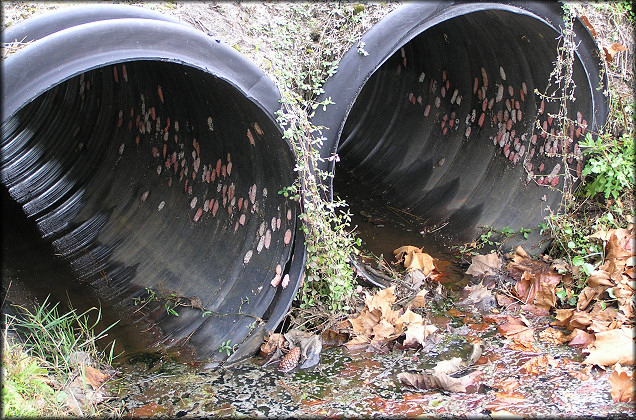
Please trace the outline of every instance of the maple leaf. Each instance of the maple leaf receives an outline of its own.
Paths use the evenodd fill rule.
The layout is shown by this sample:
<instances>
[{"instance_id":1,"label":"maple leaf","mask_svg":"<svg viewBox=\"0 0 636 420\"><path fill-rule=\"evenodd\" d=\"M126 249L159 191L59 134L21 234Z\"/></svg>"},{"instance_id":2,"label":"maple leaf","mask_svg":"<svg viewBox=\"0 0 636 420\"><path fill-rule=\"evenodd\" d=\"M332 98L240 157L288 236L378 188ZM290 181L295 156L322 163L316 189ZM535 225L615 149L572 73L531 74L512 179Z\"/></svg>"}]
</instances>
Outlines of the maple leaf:
<instances>
[{"instance_id":1,"label":"maple leaf","mask_svg":"<svg viewBox=\"0 0 636 420\"><path fill-rule=\"evenodd\" d=\"M587 280L587 285L592 288L600 286L609 287L614 286L614 281L610 277L609 273L607 271L603 270L596 269L591 273Z\"/></svg>"},{"instance_id":2,"label":"maple leaf","mask_svg":"<svg viewBox=\"0 0 636 420\"><path fill-rule=\"evenodd\" d=\"M629 327L624 327L601 332L595 334L595 340L590 350L584 350L590 353L582 363L591 364L595 364L601 366L609 366L617 363L634 365L635 359L633 350L635 345L634 338L634 329Z\"/></svg>"},{"instance_id":3,"label":"maple leaf","mask_svg":"<svg viewBox=\"0 0 636 420\"><path fill-rule=\"evenodd\" d=\"M555 326L563 326L571 330L569 327L569 324L574 312L574 309L555 309L555 315L556 321L551 322L550 325Z\"/></svg>"},{"instance_id":4,"label":"maple leaf","mask_svg":"<svg viewBox=\"0 0 636 420\"><path fill-rule=\"evenodd\" d=\"M361 334L365 334L370 336L374 326L380 321L381 317L380 311L376 310L374 311L370 311L365 307L360 313L357 317L348 319L352 326L355 333Z\"/></svg>"},{"instance_id":5,"label":"maple leaf","mask_svg":"<svg viewBox=\"0 0 636 420\"><path fill-rule=\"evenodd\" d=\"M616 298L618 302L618 307L620 311L624 314L627 319L633 319L634 315L634 301L633 297L634 291L634 282L626 279L620 282L613 289L613 293Z\"/></svg>"},{"instance_id":6,"label":"maple leaf","mask_svg":"<svg viewBox=\"0 0 636 420\"><path fill-rule=\"evenodd\" d=\"M500 268L502 263L500 258L497 253L493 253L485 255L477 255L472 257L471 264L465 274L471 275L476 277L492 275L496 275Z\"/></svg>"},{"instance_id":7,"label":"maple leaf","mask_svg":"<svg viewBox=\"0 0 636 420\"><path fill-rule=\"evenodd\" d=\"M545 309L549 309L556 306L556 293L555 295L556 286L560 283L563 276L557 273L543 273L539 275L538 286L535 298L533 302L535 306Z\"/></svg>"},{"instance_id":8,"label":"maple leaf","mask_svg":"<svg viewBox=\"0 0 636 420\"><path fill-rule=\"evenodd\" d=\"M359 335L354 337L350 340L344 344L348 349L349 350L356 350L368 347L370 343L370 339L367 336L363 335Z\"/></svg>"},{"instance_id":9,"label":"maple leaf","mask_svg":"<svg viewBox=\"0 0 636 420\"><path fill-rule=\"evenodd\" d=\"M610 374L609 381L611 385L611 390L610 392L614 402L629 402L635 400L635 385L636 373L635 371L629 372L626 368L622 367L620 363L615 363L613 372Z\"/></svg>"},{"instance_id":10,"label":"maple leaf","mask_svg":"<svg viewBox=\"0 0 636 420\"><path fill-rule=\"evenodd\" d=\"M570 319L568 329L571 330L576 329L574 328L584 329L592 324L593 320L590 314L586 312L580 311L575 311Z\"/></svg>"},{"instance_id":11,"label":"maple leaf","mask_svg":"<svg viewBox=\"0 0 636 420\"><path fill-rule=\"evenodd\" d=\"M407 271L420 270L427 277L435 268L434 258L427 254L422 252L422 248L418 248L413 246L403 246L393 251L393 253L398 261L398 262L402 262Z\"/></svg>"},{"instance_id":12,"label":"maple leaf","mask_svg":"<svg viewBox=\"0 0 636 420\"><path fill-rule=\"evenodd\" d=\"M383 319L373 327L372 334L373 339L380 340L385 340L391 338L391 337L395 331L394 325Z\"/></svg>"},{"instance_id":13,"label":"maple leaf","mask_svg":"<svg viewBox=\"0 0 636 420\"><path fill-rule=\"evenodd\" d=\"M451 359L438 362L432 369L435 373L440 374L451 374L459 370L462 363L462 358L456 357Z\"/></svg>"},{"instance_id":14,"label":"maple leaf","mask_svg":"<svg viewBox=\"0 0 636 420\"><path fill-rule=\"evenodd\" d=\"M628 262L635 254L636 247L633 235L634 228L631 225L630 229L612 229L607 232L607 241L605 247L606 258L604 263L601 268L609 273L612 278L617 281L620 280L622 272L624 271Z\"/></svg>"},{"instance_id":15,"label":"maple leaf","mask_svg":"<svg viewBox=\"0 0 636 420\"><path fill-rule=\"evenodd\" d=\"M396 327L400 327L407 326L413 324L423 324L423 318L421 315L414 312L408 309L396 320Z\"/></svg>"},{"instance_id":16,"label":"maple leaf","mask_svg":"<svg viewBox=\"0 0 636 420\"><path fill-rule=\"evenodd\" d=\"M325 329L321 334L321 338L323 342L323 346L328 347L337 347L344 344L349 338L348 334L340 332L330 329Z\"/></svg>"},{"instance_id":17,"label":"maple leaf","mask_svg":"<svg viewBox=\"0 0 636 420\"><path fill-rule=\"evenodd\" d=\"M460 295L463 299L457 303L458 306L463 307L473 307L481 312L485 312L495 306L495 299L492 293L492 290L485 286L482 279L478 284L470 286L470 285L465 286Z\"/></svg>"},{"instance_id":18,"label":"maple leaf","mask_svg":"<svg viewBox=\"0 0 636 420\"><path fill-rule=\"evenodd\" d=\"M522 341L534 342L534 329L525 325L520 319L514 319L510 321L500 325L497 327L497 331L509 338Z\"/></svg>"},{"instance_id":19,"label":"maple leaf","mask_svg":"<svg viewBox=\"0 0 636 420\"><path fill-rule=\"evenodd\" d=\"M437 327L433 325L425 325L421 323L413 323L408 326L405 334L406 336L403 344L405 347L409 347L416 346L418 343L423 346L427 336L437 331Z\"/></svg>"},{"instance_id":20,"label":"maple leaf","mask_svg":"<svg viewBox=\"0 0 636 420\"><path fill-rule=\"evenodd\" d=\"M382 317L386 317L390 314L391 308L396 299L394 292L395 290L395 286L391 286L391 287L383 289L376 293L375 295L371 296L368 293L365 299L365 304L369 311L372 311L376 309L379 310Z\"/></svg>"},{"instance_id":21,"label":"maple leaf","mask_svg":"<svg viewBox=\"0 0 636 420\"><path fill-rule=\"evenodd\" d=\"M538 279L529 271L524 271L522 275L520 280L515 284L514 289L518 297L525 303L533 303L536 295L536 291L538 286Z\"/></svg>"},{"instance_id":22,"label":"maple leaf","mask_svg":"<svg viewBox=\"0 0 636 420\"><path fill-rule=\"evenodd\" d=\"M579 298L577 304L577 308L579 311L583 311L588 308L589 304L596 299L602 294L606 291L607 287L605 286L601 286L591 287L587 286L579 293Z\"/></svg>"}]
</instances>

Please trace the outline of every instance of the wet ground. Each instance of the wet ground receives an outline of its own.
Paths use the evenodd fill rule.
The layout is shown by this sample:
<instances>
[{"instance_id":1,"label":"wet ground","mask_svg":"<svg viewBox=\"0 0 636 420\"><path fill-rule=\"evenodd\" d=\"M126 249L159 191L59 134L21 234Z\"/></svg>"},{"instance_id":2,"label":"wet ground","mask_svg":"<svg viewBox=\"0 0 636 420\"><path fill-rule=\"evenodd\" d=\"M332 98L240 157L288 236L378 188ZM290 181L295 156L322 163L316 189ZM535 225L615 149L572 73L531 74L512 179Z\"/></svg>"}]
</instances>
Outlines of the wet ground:
<instances>
[{"instance_id":1,"label":"wet ground","mask_svg":"<svg viewBox=\"0 0 636 420\"><path fill-rule=\"evenodd\" d=\"M538 342L524 346L497 333L496 316L464 308L457 308L447 302L425 310L426 317L439 330L428 338L424 348L405 350L394 349L383 354L351 351L342 346L323 349L319 366L306 370L295 370L287 374L279 372L275 363L264 367L265 359L257 356L237 365L207 370L204 362L191 360L171 351L146 347L143 333L135 332L136 324L128 318L109 337L117 339L119 349L125 353L116 360L117 375L107 386L115 397L111 403L125 415L178 417L187 416L292 417L385 417L448 416L492 417L510 415L564 417L633 417L635 412L630 403L612 403L608 374L600 369L585 369L582 350L572 347ZM62 302L70 300L79 308L99 304L94 296L87 294L84 286L68 281L70 272L50 254L50 248L37 239L37 231L29 224L14 223L3 226L3 288L11 284L9 296L42 299L45 291ZM431 235L422 235L417 225L406 219L392 216L390 211L380 212L373 199L368 196L363 202L347 196L354 214L353 222L364 241L364 248L388 261L393 261L392 250L403 245L423 246L436 258L452 260L452 255L433 241ZM466 361L471 355L474 343L481 343L483 351L476 363L455 373L459 377L479 370L478 389L472 393L450 392L438 389L417 390L401 383L397 375L404 372L417 373L435 366L438 362L456 357ZM448 301L456 300L465 280L462 267L455 264L444 283L449 293ZM118 315L112 308L104 307L106 321L113 321ZM548 326L550 319L537 318L532 321L537 326ZM33 273L50 272L46 278L39 278ZM12 208L3 203L5 214Z\"/></svg>"},{"instance_id":2,"label":"wet ground","mask_svg":"<svg viewBox=\"0 0 636 420\"><path fill-rule=\"evenodd\" d=\"M581 358L578 351L565 347L550 351L557 363L534 375L520 372L520 367L538 354L515 349L494 334L493 325L478 333L484 337L484 353L471 370L482 370L481 389L476 393L451 393L438 390L418 391L400 384L397 375L401 372L416 372L433 367L438 361L458 357L467 360L472 348L468 338L476 332L464 326L458 318L452 318L447 326L451 332L442 333L437 344L432 343L421 351L395 351L385 354L352 353L343 348L332 348L324 350L320 365L308 371L297 370L287 374L280 373L274 365L261 367L265 359L256 357L238 366L214 370L168 361L150 354L133 356L120 368L121 376L112 386L127 414L138 416L180 416L312 417L441 416L486 417L500 415L567 417L575 416L594 417L634 415L633 408L628 403L615 404L611 401L609 383L603 372L592 372L585 382L573 377L578 371L568 373L569 360ZM501 391L511 384L515 389L511 391Z\"/></svg>"}]
</instances>

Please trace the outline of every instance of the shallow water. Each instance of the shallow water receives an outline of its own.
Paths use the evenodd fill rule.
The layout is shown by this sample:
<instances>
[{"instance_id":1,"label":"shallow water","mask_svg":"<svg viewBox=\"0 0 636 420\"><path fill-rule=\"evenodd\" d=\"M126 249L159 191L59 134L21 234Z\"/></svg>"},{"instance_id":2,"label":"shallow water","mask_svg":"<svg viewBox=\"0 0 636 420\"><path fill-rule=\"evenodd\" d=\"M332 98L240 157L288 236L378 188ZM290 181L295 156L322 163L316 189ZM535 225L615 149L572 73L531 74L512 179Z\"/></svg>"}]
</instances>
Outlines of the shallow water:
<instances>
[{"instance_id":1,"label":"shallow water","mask_svg":"<svg viewBox=\"0 0 636 420\"><path fill-rule=\"evenodd\" d=\"M496 332L496 325L486 322L475 312L448 311L449 305L440 305L447 310L427 310L427 318L439 328L423 349L402 351L397 349L385 354L350 352L344 347L324 349L318 366L306 371L298 370L285 374L278 371L275 364L263 367L265 360L256 356L238 365L206 370L204 361L196 361L175 351L148 347L139 325L129 315L107 338L117 340L117 351L125 351L115 362L118 374L106 387L117 397L110 403L127 415L180 417L185 416L294 417L337 416L369 417L454 416L488 417L495 414L564 417L593 416L597 417L634 415L634 409L630 403L614 404L611 399L608 374L601 370L593 370L589 380L581 381L568 372L581 370L582 351L566 346L551 346L534 343L540 353L519 350ZM72 275L65 265L52 256L50 247L38 238L36 227L20 219L20 208L3 201L3 221L13 213L15 223L3 223L2 248L2 277L4 290L10 284L8 296L13 303L27 304L33 297L42 300L48 293L63 304L69 300L80 310L100 303L87 286L71 280ZM367 249L392 261L392 250L403 245L425 246L425 251L438 258L450 258L449 254L408 224L400 225L385 214L366 212L371 217L362 215L358 203L353 203L354 221ZM457 373L461 375L477 369L482 372L479 392L468 394L434 390L419 391L401 384L397 375L402 372L419 373L434 366L440 361L458 357L468 360L475 341L482 341L484 350L476 365ZM520 372L522 364L543 353L550 354L557 362L534 374ZM455 297L464 272L456 266L449 276L447 287ZM121 316L114 308L102 305L105 326ZM517 383L514 392L504 392L501 385L507 381ZM376 223L385 217L384 225Z\"/></svg>"},{"instance_id":2,"label":"shallow water","mask_svg":"<svg viewBox=\"0 0 636 420\"><path fill-rule=\"evenodd\" d=\"M26 218L19 205L9 197L4 187L2 193L2 246L1 250L2 260L1 268L3 312L13 312L13 305L19 305L30 309L34 301L41 303L48 297L48 303L58 304L61 313L66 312L71 306L81 313L93 307L102 308L100 325L103 329L112 324L117 323L109 332L106 338L108 343L115 339L115 353L141 351L146 350L153 339L150 333L141 333L145 328L140 327L141 319L131 314L122 317L120 310L107 302L99 299L90 285L77 281L68 264L54 255L53 247L41 237L35 222Z\"/></svg>"},{"instance_id":3,"label":"shallow water","mask_svg":"<svg viewBox=\"0 0 636 420\"><path fill-rule=\"evenodd\" d=\"M430 342L424 349L403 351L395 350L386 354L353 353L341 347L324 349L321 358L321 364L308 371L296 370L286 374L279 372L274 364L263 368L264 359L255 357L239 365L212 370L207 370L195 364L178 363L158 358L154 364L132 359L120 366L120 379L112 385L126 414L137 416L155 415L172 417L191 416L286 417L331 417L438 416L442 415L484 417L494 413L506 413L524 416L616 416L635 412L629 403L614 404L611 400L609 383L605 372L594 372L589 380L583 382L567 374L568 360L580 357L580 351L564 346L551 351L555 359L564 362L536 375L520 374L520 366L536 354L511 349L507 342L494 334L483 339L484 352L477 364L458 373L463 374L476 369L482 371L480 391L476 393L452 393L440 390L419 391L401 384L397 376L401 372L418 372L433 367L437 362L455 357L468 358L472 350L470 329L451 326L462 324L457 318L443 321L450 327L438 335L439 343ZM517 389L503 397L498 387L505 380L518 381Z\"/></svg>"}]
</instances>

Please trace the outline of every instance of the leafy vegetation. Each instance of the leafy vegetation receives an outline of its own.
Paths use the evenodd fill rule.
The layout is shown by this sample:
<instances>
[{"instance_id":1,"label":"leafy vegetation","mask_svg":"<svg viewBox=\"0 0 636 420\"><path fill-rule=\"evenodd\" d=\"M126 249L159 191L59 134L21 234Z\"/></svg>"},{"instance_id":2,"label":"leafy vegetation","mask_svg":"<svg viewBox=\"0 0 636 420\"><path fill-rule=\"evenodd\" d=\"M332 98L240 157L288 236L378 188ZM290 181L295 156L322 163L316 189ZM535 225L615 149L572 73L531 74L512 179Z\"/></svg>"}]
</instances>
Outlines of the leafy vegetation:
<instances>
[{"instance_id":1,"label":"leafy vegetation","mask_svg":"<svg viewBox=\"0 0 636 420\"><path fill-rule=\"evenodd\" d=\"M636 184L634 174L634 128L633 121L635 106L633 95L633 71L619 52L625 49L620 42L633 39L633 28L627 22L630 18L624 2L613 3L592 3L590 8L578 3L570 3L565 9L566 20L570 20L577 16L582 17L588 28L596 37L600 49L606 53L603 65L610 85L601 87L610 104L610 114L606 124L600 132L588 133L579 143L585 158L579 189L567 188L563 191L562 211L558 213L553 208L540 227L542 233L553 239L548 251L550 256L561 259L574 268L574 275L578 280L566 295L564 288L560 297L563 302L575 300L590 274L604 262L604 243L599 237L599 232L605 232L611 229L626 228L634 221L634 188ZM559 121L569 122L565 117L567 108L574 98L562 94L562 110ZM562 56L570 57L563 60L564 66L572 67L572 43L562 49ZM557 78L568 78L566 71L558 74ZM623 33L623 28L630 28L631 35ZM605 25L608 20L613 25Z\"/></svg>"},{"instance_id":2,"label":"leafy vegetation","mask_svg":"<svg viewBox=\"0 0 636 420\"><path fill-rule=\"evenodd\" d=\"M284 24L267 26L263 29L275 38L275 60L272 64L282 89L282 109L278 112L277 121L284 131L284 136L293 145L297 160L296 170L298 177L294 184L278 192L300 203L302 208L301 218L307 251L307 262L304 280L296 299L295 311L298 319L312 318L308 326L315 326L333 314L348 310L354 289L354 272L350 262L351 255L357 255L360 242L355 236L350 225L351 216L344 201L337 198L331 201L329 191L332 174L318 169L324 161L318 152L325 138L320 133L323 128L312 125L309 120L313 112L320 107L324 109L332 104L329 98L318 103L316 97L324 92L322 87L326 79L337 71L337 64L341 55L351 46L362 31L361 26L368 8L363 5L338 4L329 10L319 9L310 3L287 4L284 13L288 15ZM295 60L289 60L289 53L292 49L298 51ZM318 13L328 14L316 19ZM298 42L305 46L298 49ZM339 159L333 155L330 160Z\"/></svg>"},{"instance_id":3,"label":"leafy vegetation","mask_svg":"<svg viewBox=\"0 0 636 420\"><path fill-rule=\"evenodd\" d=\"M11 344L5 335L2 355L3 379L1 395L2 401L2 417L31 417L47 415L59 415L64 413L62 405L55 397L55 391L47 382L48 371L41 366L45 363L28 354L21 346Z\"/></svg>"},{"instance_id":4,"label":"leafy vegetation","mask_svg":"<svg viewBox=\"0 0 636 420\"><path fill-rule=\"evenodd\" d=\"M475 242L459 245L454 245L450 247L462 255L478 255L484 251L496 249L499 250L505 240L516 235L521 235L522 237L527 239L529 235L534 229L524 228L523 227L516 231L507 226L506 226L501 229L496 229L486 225L481 228L482 232Z\"/></svg>"},{"instance_id":5,"label":"leafy vegetation","mask_svg":"<svg viewBox=\"0 0 636 420\"><path fill-rule=\"evenodd\" d=\"M16 305L17 315L6 315L7 330L3 332L5 349L2 360L7 379L2 389L3 414L10 417L14 416L70 413L95 415L100 413L101 409L99 404L105 401L104 396L95 391L107 378L99 369L108 369L116 356L114 352L114 341L102 351L97 344L116 323L96 333L97 327L101 320L101 309L93 307L81 313L72 308L67 312L61 313L57 304L51 305L47 298L43 303L32 310ZM17 336L14 343L8 337L8 331ZM37 398L38 404L32 404L35 395L42 398Z\"/></svg>"},{"instance_id":6,"label":"leafy vegetation","mask_svg":"<svg viewBox=\"0 0 636 420\"><path fill-rule=\"evenodd\" d=\"M619 199L628 189L632 189L636 183L634 173L634 137L625 134L619 138L607 134L597 137L596 142L589 133L581 144L584 153L587 157L587 162L581 176L589 177L590 181L586 182L584 190L586 198L594 198L598 193L606 199Z\"/></svg>"}]
</instances>

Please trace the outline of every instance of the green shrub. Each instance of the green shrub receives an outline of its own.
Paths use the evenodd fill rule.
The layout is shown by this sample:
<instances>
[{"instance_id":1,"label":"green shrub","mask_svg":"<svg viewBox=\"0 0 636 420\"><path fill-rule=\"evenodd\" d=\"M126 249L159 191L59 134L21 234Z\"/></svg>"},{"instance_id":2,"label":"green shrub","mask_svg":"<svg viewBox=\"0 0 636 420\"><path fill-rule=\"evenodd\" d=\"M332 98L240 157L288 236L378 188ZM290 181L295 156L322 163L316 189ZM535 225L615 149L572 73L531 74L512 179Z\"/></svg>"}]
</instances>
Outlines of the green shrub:
<instances>
[{"instance_id":1,"label":"green shrub","mask_svg":"<svg viewBox=\"0 0 636 420\"><path fill-rule=\"evenodd\" d=\"M617 199L627 191L632 191L635 184L634 166L635 162L634 155L634 136L624 135L618 139L608 135L598 136L595 142L589 132L580 144L586 157L585 167L582 172L582 176L591 179L583 185L586 198L593 198L598 195L602 195L606 199L610 198Z\"/></svg>"}]
</instances>

